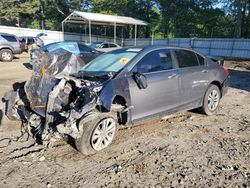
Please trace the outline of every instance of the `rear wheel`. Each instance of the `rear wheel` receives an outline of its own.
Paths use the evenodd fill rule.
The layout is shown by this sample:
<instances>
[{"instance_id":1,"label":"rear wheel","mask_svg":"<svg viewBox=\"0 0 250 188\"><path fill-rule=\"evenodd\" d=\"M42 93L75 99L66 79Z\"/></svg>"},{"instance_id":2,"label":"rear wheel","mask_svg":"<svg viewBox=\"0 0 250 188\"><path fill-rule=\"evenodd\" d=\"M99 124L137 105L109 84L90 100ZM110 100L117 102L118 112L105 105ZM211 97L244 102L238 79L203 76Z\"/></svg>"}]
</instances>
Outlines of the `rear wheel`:
<instances>
[{"instance_id":1,"label":"rear wheel","mask_svg":"<svg viewBox=\"0 0 250 188\"><path fill-rule=\"evenodd\" d=\"M11 50L7 49L2 49L0 52L0 57L1 61L8 62L12 61L13 59L13 54Z\"/></svg>"},{"instance_id":2,"label":"rear wheel","mask_svg":"<svg viewBox=\"0 0 250 188\"><path fill-rule=\"evenodd\" d=\"M207 115L211 115L215 113L219 105L220 100L221 96L221 93L219 89L216 85L210 85L206 92L206 93L203 100L203 106L201 108L202 112L206 114Z\"/></svg>"},{"instance_id":3,"label":"rear wheel","mask_svg":"<svg viewBox=\"0 0 250 188\"><path fill-rule=\"evenodd\" d=\"M109 113L101 113L95 112L95 113L84 118L79 122L79 126L81 134L81 137L75 140L75 144L77 149L82 153L86 155L88 155L96 153L96 152L104 149L112 143L114 139L117 128L117 122L116 117Z\"/></svg>"}]
</instances>

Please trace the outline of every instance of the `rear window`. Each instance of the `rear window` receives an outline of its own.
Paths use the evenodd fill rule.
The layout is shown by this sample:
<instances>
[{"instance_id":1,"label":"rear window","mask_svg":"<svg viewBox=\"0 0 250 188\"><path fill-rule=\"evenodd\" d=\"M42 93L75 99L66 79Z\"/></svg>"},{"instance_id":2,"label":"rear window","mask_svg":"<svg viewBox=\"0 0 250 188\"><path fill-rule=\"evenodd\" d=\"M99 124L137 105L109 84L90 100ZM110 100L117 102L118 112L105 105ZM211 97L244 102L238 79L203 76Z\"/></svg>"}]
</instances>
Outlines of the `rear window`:
<instances>
[{"instance_id":1,"label":"rear window","mask_svg":"<svg viewBox=\"0 0 250 188\"><path fill-rule=\"evenodd\" d=\"M176 50L175 52L177 60L178 60L179 66L180 68L189 67L199 66L199 63L195 53L191 51L185 50Z\"/></svg>"},{"instance_id":2,"label":"rear window","mask_svg":"<svg viewBox=\"0 0 250 188\"><path fill-rule=\"evenodd\" d=\"M28 44L34 44L35 42L33 38L28 38L27 41Z\"/></svg>"},{"instance_id":3,"label":"rear window","mask_svg":"<svg viewBox=\"0 0 250 188\"><path fill-rule=\"evenodd\" d=\"M14 36L6 35L2 35L3 38L9 42L17 42L17 40Z\"/></svg>"},{"instance_id":4,"label":"rear window","mask_svg":"<svg viewBox=\"0 0 250 188\"><path fill-rule=\"evenodd\" d=\"M113 48L117 47L115 44L110 44L110 48Z\"/></svg>"},{"instance_id":5,"label":"rear window","mask_svg":"<svg viewBox=\"0 0 250 188\"><path fill-rule=\"evenodd\" d=\"M109 48L109 44L105 43L102 45L102 48Z\"/></svg>"}]
</instances>

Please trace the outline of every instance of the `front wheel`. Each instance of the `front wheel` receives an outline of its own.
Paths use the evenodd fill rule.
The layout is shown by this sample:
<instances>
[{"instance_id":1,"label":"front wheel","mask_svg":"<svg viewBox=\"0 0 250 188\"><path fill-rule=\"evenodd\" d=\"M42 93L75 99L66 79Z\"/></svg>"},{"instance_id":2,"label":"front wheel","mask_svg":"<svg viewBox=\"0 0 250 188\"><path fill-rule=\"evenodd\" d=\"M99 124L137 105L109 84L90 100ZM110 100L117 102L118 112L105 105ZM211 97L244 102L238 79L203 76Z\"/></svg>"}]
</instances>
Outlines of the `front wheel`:
<instances>
[{"instance_id":1,"label":"front wheel","mask_svg":"<svg viewBox=\"0 0 250 188\"><path fill-rule=\"evenodd\" d=\"M221 96L221 93L219 89L216 85L210 85L205 94L203 101L203 106L201 108L202 112L207 115L211 115L215 113L219 105L220 100Z\"/></svg>"},{"instance_id":2,"label":"front wheel","mask_svg":"<svg viewBox=\"0 0 250 188\"><path fill-rule=\"evenodd\" d=\"M98 151L105 149L107 147L113 142L117 128L117 122L116 117L109 113L101 113L95 112L95 113L84 118L79 122L79 128L81 133L81 137L75 140L75 144L77 149L82 153L86 155L94 154Z\"/></svg>"}]
</instances>

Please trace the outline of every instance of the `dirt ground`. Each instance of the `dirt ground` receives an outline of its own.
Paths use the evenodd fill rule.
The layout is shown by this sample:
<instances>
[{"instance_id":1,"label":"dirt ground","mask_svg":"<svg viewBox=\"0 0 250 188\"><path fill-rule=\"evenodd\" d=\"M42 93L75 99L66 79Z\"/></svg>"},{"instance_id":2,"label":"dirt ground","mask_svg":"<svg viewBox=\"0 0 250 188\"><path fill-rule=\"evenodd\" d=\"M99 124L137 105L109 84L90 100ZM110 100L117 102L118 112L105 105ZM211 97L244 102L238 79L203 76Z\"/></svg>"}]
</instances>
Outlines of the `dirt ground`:
<instances>
[{"instance_id":1,"label":"dirt ground","mask_svg":"<svg viewBox=\"0 0 250 188\"><path fill-rule=\"evenodd\" d=\"M92 156L83 156L65 141L59 141L53 149L44 149L41 145L36 145L32 139L26 141L25 136L15 143L16 137L20 135L20 122L10 122L4 117L0 126L0 187L100 187L250 187L250 61L227 61L225 66L230 68L232 82L228 94L222 99L218 114L211 116L207 116L194 112L186 112L178 113L167 119L155 120L133 128L120 129L114 143L106 149ZM0 97L7 90L11 89L14 82L20 82L26 80L31 72L22 65L27 62L28 58L22 55L10 63L0 62ZM3 104L0 104L0 117L3 113Z\"/></svg>"}]
</instances>

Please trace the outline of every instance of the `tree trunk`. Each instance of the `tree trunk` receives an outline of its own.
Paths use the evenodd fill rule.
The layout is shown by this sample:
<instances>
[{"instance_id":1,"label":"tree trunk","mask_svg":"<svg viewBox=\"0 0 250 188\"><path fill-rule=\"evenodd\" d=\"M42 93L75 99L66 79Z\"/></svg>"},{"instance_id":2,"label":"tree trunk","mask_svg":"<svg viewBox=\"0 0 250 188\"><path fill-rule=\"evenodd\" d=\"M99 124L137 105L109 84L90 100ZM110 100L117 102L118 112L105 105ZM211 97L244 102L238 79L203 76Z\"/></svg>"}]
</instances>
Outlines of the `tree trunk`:
<instances>
[{"instance_id":1,"label":"tree trunk","mask_svg":"<svg viewBox=\"0 0 250 188\"><path fill-rule=\"evenodd\" d=\"M150 16L151 2L149 1L147 1L146 6L146 20L149 24L150 20ZM145 34L146 38L149 38L150 36L150 27L148 26L147 25Z\"/></svg>"},{"instance_id":2,"label":"tree trunk","mask_svg":"<svg viewBox=\"0 0 250 188\"><path fill-rule=\"evenodd\" d=\"M235 38L241 38L242 30L242 21L243 17L242 12L243 4L243 0L237 0L236 4L237 12L236 17L235 32Z\"/></svg>"},{"instance_id":3,"label":"tree trunk","mask_svg":"<svg viewBox=\"0 0 250 188\"><path fill-rule=\"evenodd\" d=\"M248 38L250 37L250 0L248 0L248 14L246 19L246 23L245 27L246 27L245 37Z\"/></svg>"}]
</instances>

